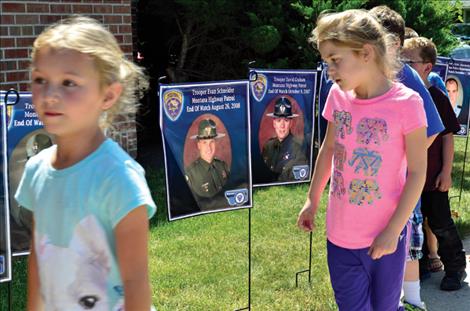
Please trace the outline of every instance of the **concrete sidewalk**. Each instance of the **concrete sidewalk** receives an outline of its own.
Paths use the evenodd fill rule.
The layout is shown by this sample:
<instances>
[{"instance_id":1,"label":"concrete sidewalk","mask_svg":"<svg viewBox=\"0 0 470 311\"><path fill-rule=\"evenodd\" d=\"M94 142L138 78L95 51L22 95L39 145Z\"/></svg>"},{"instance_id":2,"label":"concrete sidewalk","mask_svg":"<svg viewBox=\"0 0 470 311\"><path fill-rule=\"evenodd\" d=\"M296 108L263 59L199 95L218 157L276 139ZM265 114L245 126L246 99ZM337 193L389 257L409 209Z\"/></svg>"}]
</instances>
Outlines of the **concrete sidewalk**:
<instances>
[{"instance_id":1,"label":"concrete sidewalk","mask_svg":"<svg viewBox=\"0 0 470 311\"><path fill-rule=\"evenodd\" d=\"M446 292L439 289L440 282L444 275L443 271L432 274L431 278L421 282L421 295L423 300L426 304L429 311L466 311L470 310L470 237L467 237L464 241L464 245L467 255L467 266L466 271L467 275L463 285L462 289L454 292Z\"/></svg>"}]
</instances>

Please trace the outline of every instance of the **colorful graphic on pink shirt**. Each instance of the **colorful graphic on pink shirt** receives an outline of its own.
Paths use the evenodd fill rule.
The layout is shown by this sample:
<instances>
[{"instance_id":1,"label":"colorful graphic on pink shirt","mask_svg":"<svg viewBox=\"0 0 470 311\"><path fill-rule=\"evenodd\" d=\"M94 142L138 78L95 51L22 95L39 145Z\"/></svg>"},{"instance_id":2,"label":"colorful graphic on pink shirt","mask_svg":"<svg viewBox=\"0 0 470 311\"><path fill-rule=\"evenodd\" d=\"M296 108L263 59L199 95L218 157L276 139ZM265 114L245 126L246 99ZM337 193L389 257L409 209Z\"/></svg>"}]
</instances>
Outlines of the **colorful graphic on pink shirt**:
<instances>
[{"instance_id":1,"label":"colorful graphic on pink shirt","mask_svg":"<svg viewBox=\"0 0 470 311\"><path fill-rule=\"evenodd\" d=\"M380 199L382 196L379 190L379 186L376 181L377 180L371 179L367 179L363 180L359 179L353 179L350 184L349 189L349 203L357 205L362 205L366 202L369 205L373 204L376 199Z\"/></svg>"},{"instance_id":2,"label":"colorful graphic on pink shirt","mask_svg":"<svg viewBox=\"0 0 470 311\"><path fill-rule=\"evenodd\" d=\"M344 184L344 180L342 175L341 172L335 170L333 176L333 180L331 186L331 192L333 196L340 198L346 193L346 190Z\"/></svg>"},{"instance_id":3,"label":"colorful graphic on pink shirt","mask_svg":"<svg viewBox=\"0 0 470 311\"><path fill-rule=\"evenodd\" d=\"M346 161L347 157L346 149L345 149L344 145L341 144L337 142L335 142L334 157L334 165L337 170L342 171L343 171L343 166Z\"/></svg>"},{"instance_id":4,"label":"colorful graphic on pink shirt","mask_svg":"<svg viewBox=\"0 0 470 311\"><path fill-rule=\"evenodd\" d=\"M358 148L354 149L352 158L349 160L348 165L352 166L356 165L354 169L354 173L359 173L360 170L363 170L363 174L367 176L376 176L380 168L382 163L382 159L381 155L377 152L372 150L368 150L367 148Z\"/></svg>"},{"instance_id":5,"label":"colorful graphic on pink shirt","mask_svg":"<svg viewBox=\"0 0 470 311\"><path fill-rule=\"evenodd\" d=\"M387 225L398 205L406 180L406 135L419 128L427 126L422 100L418 94L399 83L393 83L391 89L381 96L369 99L358 99L350 92L344 92L334 83L327 98L323 115L335 128L335 140L333 166L331 174L330 193L327 211L327 235L330 242L340 247L354 249L369 247L375 238Z\"/></svg>"},{"instance_id":6,"label":"colorful graphic on pink shirt","mask_svg":"<svg viewBox=\"0 0 470 311\"><path fill-rule=\"evenodd\" d=\"M357 142L361 144L366 144L373 143L379 145L384 141L388 140L387 128L387 124L385 120L378 118L362 118L359 123L357 127Z\"/></svg>"},{"instance_id":7,"label":"colorful graphic on pink shirt","mask_svg":"<svg viewBox=\"0 0 470 311\"><path fill-rule=\"evenodd\" d=\"M336 137L339 137L343 139L345 138L346 134L348 134L348 135L352 133L352 118L350 113L345 111L335 111L334 114L335 129L336 129L335 133Z\"/></svg>"}]
</instances>

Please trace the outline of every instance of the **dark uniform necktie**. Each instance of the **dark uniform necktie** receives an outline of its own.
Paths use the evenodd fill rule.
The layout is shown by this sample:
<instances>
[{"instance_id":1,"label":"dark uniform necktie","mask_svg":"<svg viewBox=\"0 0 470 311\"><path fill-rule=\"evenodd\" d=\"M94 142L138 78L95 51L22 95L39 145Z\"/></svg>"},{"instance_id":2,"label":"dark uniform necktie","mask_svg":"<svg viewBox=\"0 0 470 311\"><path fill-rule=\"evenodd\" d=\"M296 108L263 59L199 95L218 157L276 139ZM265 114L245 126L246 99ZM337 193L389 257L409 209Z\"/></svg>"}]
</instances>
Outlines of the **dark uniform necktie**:
<instances>
[{"instance_id":1,"label":"dark uniform necktie","mask_svg":"<svg viewBox=\"0 0 470 311\"><path fill-rule=\"evenodd\" d=\"M272 163L273 168L276 170L276 167L278 163L281 147L281 143L277 138L273 145Z\"/></svg>"},{"instance_id":2,"label":"dark uniform necktie","mask_svg":"<svg viewBox=\"0 0 470 311\"><path fill-rule=\"evenodd\" d=\"M215 185L216 191L217 191L221 189L223 185L223 180L221 174L219 174L216 167L214 161L211 165L210 163L209 170L210 174L214 187Z\"/></svg>"}]
</instances>

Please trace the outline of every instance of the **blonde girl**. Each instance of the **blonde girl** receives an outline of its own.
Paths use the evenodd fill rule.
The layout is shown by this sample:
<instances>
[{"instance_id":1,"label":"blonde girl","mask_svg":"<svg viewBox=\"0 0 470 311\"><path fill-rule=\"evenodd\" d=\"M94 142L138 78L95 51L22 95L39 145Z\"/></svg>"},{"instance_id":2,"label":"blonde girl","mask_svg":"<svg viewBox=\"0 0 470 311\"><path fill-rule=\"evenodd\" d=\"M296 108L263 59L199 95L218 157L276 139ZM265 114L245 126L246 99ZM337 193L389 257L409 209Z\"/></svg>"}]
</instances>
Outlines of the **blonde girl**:
<instances>
[{"instance_id":1,"label":"blonde girl","mask_svg":"<svg viewBox=\"0 0 470 311\"><path fill-rule=\"evenodd\" d=\"M32 211L34 220L28 272L28 310L83 310L87 309L108 310L150 310L151 298L148 274L147 244L148 220L154 213L156 208L147 185L142 167L136 162L113 141L105 137L103 130L110 125L115 115L135 111L137 96L147 84L141 69L126 59L113 35L98 22L90 18L77 16L63 20L44 30L34 42L32 56L32 90L34 107L47 132L53 136L56 144L42 151L28 161L16 195L19 204Z\"/></svg>"},{"instance_id":2,"label":"blonde girl","mask_svg":"<svg viewBox=\"0 0 470 311\"><path fill-rule=\"evenodd\" d=\"M327 245L330 276L339 310L382 310L398 310L405 261L406 225L424 184L426 168L426 119L421 98L413 91L393 80L398 67L389 51L393 41L376 20L363 10L349 10L340 13L326 14L320 16L310 39L318 48L322 58L328 65L328 76L335 82L328 96L323 115L329 121L325 140L320 150L311 184L305 204L299 215L298 226L308 232L315 228L315 216L322 192L330 178L330 188L327 212Z\"/></svg>"}]
</instances>

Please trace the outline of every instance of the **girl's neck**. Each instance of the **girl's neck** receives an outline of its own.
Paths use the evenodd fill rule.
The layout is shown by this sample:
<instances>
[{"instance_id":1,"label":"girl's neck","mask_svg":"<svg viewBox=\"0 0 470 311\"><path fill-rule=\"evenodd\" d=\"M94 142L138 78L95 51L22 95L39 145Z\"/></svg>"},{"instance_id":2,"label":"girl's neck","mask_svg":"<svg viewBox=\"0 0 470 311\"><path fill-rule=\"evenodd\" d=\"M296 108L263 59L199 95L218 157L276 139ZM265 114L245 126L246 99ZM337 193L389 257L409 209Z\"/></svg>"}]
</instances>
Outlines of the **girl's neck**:
<instances>
[{"instance_id":1,"label":"girl's neck","mask_svg":"<svg viewBox=\"0 0 470 311\"><path fill-rule=\"evenodd\" d=\"M380 96L384 94L389 91L392 86L392 82L386 77L382 74L378 74L376 75L372 75L376 78L371 78L367 80L367 82L353 89L353 93L356 98L361 99L368 99Z\"/></svg>"},{"instance_id":2,"label":"girl's neck","mask_svg":"<svg viewBox=\"0 0 470 311\"><path fill-rule=\"evenodd\" d=\"M55 169L63 169L72 166L85 158L96 150L102 144L105 139L105 136L99 127L92 130L87 133L83 131L78 134L65 137L56 137L55 142L56 140L57 148L56 153L53 155L51 163Z\"/></svg>"}]
</instances>

